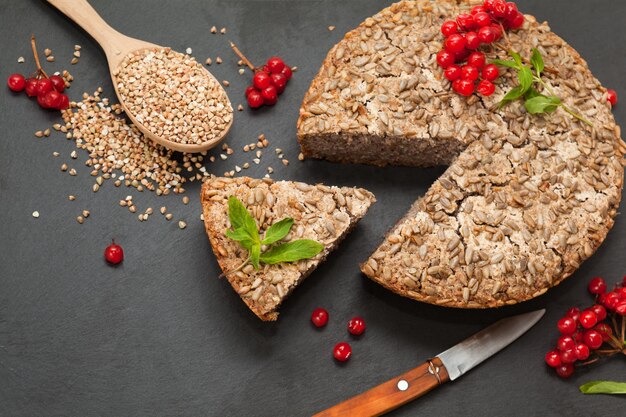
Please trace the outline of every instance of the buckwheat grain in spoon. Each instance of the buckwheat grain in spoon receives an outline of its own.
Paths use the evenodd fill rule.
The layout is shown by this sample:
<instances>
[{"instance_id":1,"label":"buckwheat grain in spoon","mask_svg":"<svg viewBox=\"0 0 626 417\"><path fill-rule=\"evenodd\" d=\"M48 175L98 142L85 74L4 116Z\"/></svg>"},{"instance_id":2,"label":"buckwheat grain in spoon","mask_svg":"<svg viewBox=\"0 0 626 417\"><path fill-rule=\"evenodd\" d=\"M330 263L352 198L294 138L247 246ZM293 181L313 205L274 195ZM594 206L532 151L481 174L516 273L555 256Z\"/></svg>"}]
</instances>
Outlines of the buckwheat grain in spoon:
<instances>
[{"instance_id":1,"label":"buckwheat grain in spoon","mask_svg":"<svg viewBox=\"0 0 626 417\"><path fill-rule=\"evenodd\" d=\"M106 54L113 84L121 105L129 118L147 138L167 148L188 153L205 151L219 144L230 129L233 119L233 110L226 93L218 81L199 63L189 56L158 45L128 37L111 28L85 0L47 0L51 4L84 29L98 42Z\"/></svg>"}]
</instances>

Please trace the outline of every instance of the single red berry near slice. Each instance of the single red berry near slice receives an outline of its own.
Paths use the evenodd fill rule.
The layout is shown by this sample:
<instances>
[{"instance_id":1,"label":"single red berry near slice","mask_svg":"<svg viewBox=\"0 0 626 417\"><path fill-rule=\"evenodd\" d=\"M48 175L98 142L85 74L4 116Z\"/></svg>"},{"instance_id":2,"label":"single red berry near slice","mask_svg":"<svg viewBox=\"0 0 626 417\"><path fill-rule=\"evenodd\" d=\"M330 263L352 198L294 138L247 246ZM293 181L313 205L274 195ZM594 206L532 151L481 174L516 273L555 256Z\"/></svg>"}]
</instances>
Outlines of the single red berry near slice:
<instances>
[{"instance_id":1,"label":"single red berry near slice","mask_svg":"<svg viewBox=\"0 0 626 417\"><path fill-rule=\"evenodd\" d=\"M482 70L482 78L486 80L492 81L498 78L499 74L499 70L495 64L487 64Z\"/></svg>"},{"instance_id":2,"label":"single red berry near slice","mask_svg":"<svg viewBox=\"0 0 626 417\"><path fill-rule=\"evenodd\" d=\"M254 74L253 79L253 83L256 88L260 90L262 90L265 88L269 87L271 84L271 80L269 74L263 71L258 71Z\"/></svg>"},{"instance_id":3,"label":"single red berry near slice","mask_svg":"<svg viewBox=\"0 0 626 417\"><path fill-rule=\"evenodd\" d=\"M444 68L444 69L455 63L455 55L450 52L446 50L442 50L437 54L436 58L438 63L440 67Z\"/></svg>"},{"instance_id":4,"label":"single red berry near slice","mask_svg":"<svg viewBox=\"0 0 626 417\"><path fill-rule=\"evenodd\" d=\"M490 27L495 36L495 40L499 40L503 35L503 32L501 26L498 24L492 24Z\"/></svg>"},{"instance_id":5,"label":"single red berry near slice","mask_svg":"<svg viewBox=\"0 0 626 417\"><path fill-rule=\"evenodd\" d=\"M483 96L487 97L492 95L495 91L495 86L491 81L485 80L481 80L476 88L477 92Z\"/></svg>"},{"instance_id":6,"label":"single red berry near slice","mask_svg":"<svg viewBox=\"0 0 626 417\"><path fill-rule=\"evenodd\" d=\"M37 96L37 86L38 80L34 78L29 78L27 79L26 80L25 87L25 91L27 95L27 96L32 97Z\"/></svg>"},{"instance_id":7,"label":"single red berry near slice","mask_svg":"<svg viewBox=\"0 0 626 417\"><path fill-rule=\"evenodd\" d=\"M465 38L459 34L453 34L448 37L444 43L446 49L453 53L457 53L463 51L465 48L467 43Z\"/></svg>"},{"instance_id":8,"label":"single red berry near slice","mask_svg":"<svg viewBox=\"0 0 626 417\"><path fill-rule=\"evenodd\" d=\"M577 345L576 346L574 350L577 360L586 360L590 355L590 351L589 347L585 344L581 343Z\"/></svg>"},{"instance_id":9,"label":"single red berry near slice","mask_svg":"<svg viewBox=\"0 0 626 417\"><path fill-rule=\"evenodd\" d=\"M570 317L577 321L579 319L580 313L580 309L576 307L572 307L566 312L566 316Z\"/></svg>"},{"instance_id":10,"label":"single red berry near slice","mask_svg":"<svg viewBox=\"0 0 626 417\"><path fill-rule=\"evenodd\" d=\"M107 262L114 265L118 264L122 262L124 258L124 253L122 247L116 244L113 240L112 243L106 248L104 252L104 256Z\"/></svg>"},{"instance_id":11,"label":"single red berry near slice","mask_svg":"<svg viewBox=\"0 0 626 417\"><path fill-rule=\"evenodd\" d=\"M620 315L625 316L626 316L626 300L622 300L618 302L615 308L615 312Z\"/></svg>"},{"instance_id":12,"label":"single red berry near slice","mask_svg":"<svg viewBox=\"0 0 626 417\"><path fill-rule=\"evenodd\" d=\"M348 343L344 342L340 342L334 347L333 351L333 355L335 359L341 362L345 362L346 361L350 358L352 351L351 347Z\"/></svg>"},{"instance_id":13,"label":"single red berry near slice","mask_svg":"<svg viewBox=\"0 0 626 417\"><path fill-rule=\"evenodd\" d=\"M608 293L606 293L603 304L607 309L613 311L621 299L621 296L615 290Z\"/></svg>"},{"instance_id":14,"label":"single red berry near slice","mask_svg":"<svg viewBox=\"0 0 626 417\"><path fill-rule=\"evenodd\" d=\"M275 74L281 73L285 66L285 64L281 58L275 56L270 58L269 58L266 64L268 69L269 69L270 73Z\"/></svg>"},{"instance_id":15,"label":"single red berry near slice","mask_svg":"<svg viewBox=\"0 0 626 417\"><path fill-rule=\"evenodd\" d=\"M568 364L573 363L577 361L577 356L575 352L574 348L564 351L560 352L560 357L561 363L566 364Z\"/></svg>"},{"instance_id":16,"label":"single red berry near slice","mask_svg":"<svg viewBox=\"0 0 626 417\"><path fill-rule=\"evenodd\" d=\"M601 337L602 335L603 342L608 342L613 334L613 330L608 324L604 323L600 323L594 327L594 331L595 330L600 333Z\"/></svg>"},{"instance_id":17,"label":"single red berry near slice","mask_svg":"<svg viewBox=\"0 0 626 417\"><path fill-rule=\"evenodd\" d=\"M54 88L57 92L62 93L65 89L65 81L61 76L57 75L53 75L49 77L50 81L53 83Z\"/></svg>"},{"instance_id":18,"label":"single red berry near slice","mask_svg":"<svg viewBox=\"0 0 626 417\"><path fill-rule=\"evenodd\" d=\"M461 79L457 79L459 80L454 81L452 85L453 90L459 94L460 94L467 97L468 96L472 95L474 91L474 84L472 81Z\"/></svg>"},{"instance_id":19,"label":"single red berry near slice","mask_svg":"<svg viewBox=\"0 0 626 417\"><path fill-rule=\"evenodd\" d=\"M457 65L452 65L447 68L446 68L444 72L444 76L450 81L454 81L460 78L461 78L461 67Z\"/></svg>"},{"instance_id":20,"label":"single red berry near slice","mask_svg":"<svg viewBox=\"0 0 626 417\"><path fill-rule=\"evenodd\" d=\"M491 26L484 26L486 27L481 27L478 31L478 36L481 42L487 44L489 44L495 41L497 37L496 34Z\"/></svg>"},{"instance_id":21,"label":"single red berry near slice","mask_svg":"<svg viewBox=\"0 0 626 417\"><path fill-rule=\"evenodd\" d=\"M50 91L54 90L54 84L48 79L46 78L42 78L37 81L36 91L38 96L43 95Z\"/></svg>"},{"instance_id":22,"label":"single red berry near slice","mask_svg":"<svg viewBox=\"0 0 626 417\"><path fill-rule=\"evenodd\" d=\"M583 341L588 347L593 350L597 349L601 346L603 342L603 338L601 334L596 330L589 330L584 333Z\"/></svg>"},{"instance_id":23,"label":"single red berry near slice","mask_svg":"<svg viewBox=\"0 0 626 417\"><path fill-rule=\"evenodd\" d=\"M495 0L485 0L483 4L483 6L486 10L487 11L492 11L494 6Z\"/></svg>"},{"instance_id":24,"label":"single red berry near slice","mask_svg":"<svg viewBox=\"0 0 626 417\"><path fill-rule=\"evenodd\" d=\"M483 6L485 5L477 5L479 6L474 6L471 10L470 14L473 15L483 12L487 12L487 9Z\"/></svg>"},{"instance_id":25,"label":"single red berry near slice","mask_svg":"<svg viewBox=\"0 0 626 417\"><path fill-rule=\"evenodd\" d=\"M481 52L474 52L469 55L467 62L469 66L470 65L480 70L484 67L486 63L486 59L485 55Z\"/></svg>"},{"instance_id":26,"label":"single red berry near slice","mask_svg":"<svg viewBox=\"0 0 626 417\"><path fill-rule=\"evenodd\" d=\"M617 104L618 100L617 94L615 90L611 89L607 89L607 101L613 106L615 106Z\"/></svg>"},{"instance_id":27,"label":"single red berry near slice","mask_svg":"<svg viewBox=\"0 0 626 417\"><path fill-rule=\"evenodd\" d=\"M569 378L574 372L574 368L573 364L563 364L557 367L556 366L556 371L559 376L563 378Z\"/></svg>"},{"instance_id":28,"label":"single red berry near slice","mask_svg":"<svg viewBox=\"0 0 626 417\"><path fill-rule=\"evenodd\" d=\"M577 328L577 322L573 319L570 317L563 317L558 321L557 326L560 333L564 335L573 335L575 332Z\"/></svg>"},{"instance_id":29,"label":"single red berry near slice","mask_svg":"<svg viewBox=\"0 0 626 417\"><path fill-rule=\"evenodd\" d=\"M7 81L8 88L15 92L20 92L24 90L26 85L26 80L23 75L15 73L15 74L10 75Z\"/></svg>"},{"instance_id":30,"label":"single red berry near slice","mask_svg":"<svg viewBox=\"0 0 626 417\"><path fill-rule=\"evenodd\" d=\"M591 310L586 310L580 313L579 321L583 328L588 329L592 328L593 327L597 324L598 320L596 314Z\"/></svg>"},{"instance_id":31,"label":"single red berry near slice","mask_svg":"<svg viewBox=\"0 0 626 417\"><path fill-rule=\"evenodd\" d=\"M249 94L254 91L259 91L253 86L248 86L245 91L245 97L248 97Z\"/></svg>"},{"instance_id":32,"label":"single red berry near slice","mask_svg":"<svg viewBox=\"0 0 626 417\"><path fill-rule=\"evenodd\" d=\"M322 308L316 308L313 312L311 316L311 320L314 325L319 328L324 326L327 324L329 317L328 311Z\"/></svg>"},{"instance_id":33,"label":"single red berry near slice","mask_svg":"<svg viewBox=\"0 0 626 417\"><path fill-rule=\"evenodd\" d=\"M456 19L456 21L460 29L466 31L474 29L476 26L472 15L470 14L462 13L464 14L459 14Z\"/></svg>"},{"instance_id":34,"label":"single red berry near slice","mask_svg":"<svg viewBox=\"0 0 626 417\"><path fill-rule=\"evenodd\" d=\"M560 353L556 350L552 350L545 355L545 361L547 365L554 368L560 365L561 365Z\"/></svg>"},{"instance_id":35,"label":"single red berry near slice","mask_svg":"<svg viewBox=\"0 0 626 417\"><path fill-rule=\"evenodd\" d=\"M286 65L285 66L281 72L286 78L289 81L292 77L292 71L290 67Z\"/></svg>"},{"instance_id":36,"label":"single red berry near slice","mask_svg":"<svg viewBox=\"0 0 626 417\"><path fill-rule=\"evenodd\" d=\"M466 48L470 50L475 50L480 47L481 42L479 37L477 33L473 31L470 31L465 34L466 44Z\"/></svg>"},{"instance_id":37,"label":"single red berry near slice","mask_svg":"<svg viewBox=\"0 0 626 417\"><path fill-rule=\"evenodd\" d=\"M264 100L262 95L260 91L256 89L255 90L250 92L247 97L247 100L249 107L254 108L252 109L261 107L264 103Z\"/></svg>"},{"instance_id":38,"label":"single red berry near slice","mask_svg":"<svg viewBox=\"0 0 626 417\"><path fill-rule=\"evenodd\" d=\"M509 20L507 20L507 24L510 29L514 30L520 28L524 23L525 19L523 14L518 12L515 17Z\"/></svg>"},{"instance_id":39,"label":"single red berry near slice","mask_svg":"<svg viewBox=\"0 0 626 417\"><path fill-rule=\"evenodd\" d=\"M353 317L348 323L348 331L353 335L360 335L364 332L366 327L365 322L361 317Z\"/></svg>"},{"instance_id":40,"label":"single red berry near slice","mask_svg":"<svg viewBox=\"0 0 626 417\"><path fill-rule=\"evenodd\" d=\"M473 19L474 23L477 27L482 27L490 25L492 22L491 16L488 13L484 12L480 12L473 15Z\"/></svg>"},{"instance_id":41,"label":"single red berry near slice","mask_svg":"<svg viewBox=\"0 0 626 417\"><path fill-rule=\"evenodd\" d=\"M597 295L602 294L606 292L607 287L606 283L604 279L600 277L594 277L590 282L588 286L588 289L591 294Z\"/></svg>"},{"instance_id":42,"label":"single red berry near slice","mask_svg":"<svg viewBox=\"0 0 626 417\"><path fill-rule=\"evenodd\" d=\"M491 10L494 16L498 18L504 18L506 15L506 3L502 0L495 0L494 2Z\"/></svg>"},{"instance_id":43,"label":"single red berry near slice","mask_svg":"<svg viewBox=\"0 0 626 417\"><path fill-rule=\"evenodd\" d=\"M564 335L559 338L557 342L557 347L559 351L564 352L570 350L574 348L576 344L574 340L571 336L567 335Z\"/></svg>"},{"instance_id":44,"label":"single red berry near slice","mask_svg":"<svg viewBox=\"0 0 626 417\"><path fill-rule=\"evenodd\" d=\"M276 104L278 97L278 93L276 88L272 85L270 85L262 90L261 93L265 105L272 105Z\"/></svg>"},{"instance_id":45,"label":"single red berry near slice","mask_svg":"<svg viewBox=\"0 0 626 417\"><path fill-rule=\"evenodd\" d=\"M454 21L446 21L442 24L441 29L441 31L444 36L447 37L453 34L458 33L459 28L457 23Z\"/></svg>"},{"instance_id":46,"label":"single red berry near slice","mask_svg":"<svg viewBox=\"0 0 626 417\"><path fill-rule=\"evenodd\" d=\"M509 21L513 20L517 15L518 13L518 9L515 3L513 2L507 2L505 5L505 14L504 18Z\"/></svg>"},{"instance_id":47,"label":"single red berry near slice","mask_svg":"<svg viewBox=\"0 0 626 417\"><path fill-rule=\"evenodd\" d=\"M288 80L287 79L282 73L274 73L270 75L272 85L276 88L278 94L281 94L285 89Z\"/></svg>"},{"instance_id":48,"label":"single red berry near slice","mask_svg":"<svg viewBox=\"0 0 626 417\"><path fill-rule=\"evenodd\" d=\"M594 304L590 309L592 311L596 314L597 319L598 323L606 319L607 316L607 312L604 306L598 304Z\"/></svg>"},{"instance_id":49,"label":"single red berry near slice","mask_svg":"<svg viewBox=\"0 0 626 417\"><path fill-rule=\"evenodd\" d=\"M479 76L479 72L477 68L471 65L464 65L461 69L461 78L464 80L473 81L477 80Z\"/></svg>"}]
</instances>

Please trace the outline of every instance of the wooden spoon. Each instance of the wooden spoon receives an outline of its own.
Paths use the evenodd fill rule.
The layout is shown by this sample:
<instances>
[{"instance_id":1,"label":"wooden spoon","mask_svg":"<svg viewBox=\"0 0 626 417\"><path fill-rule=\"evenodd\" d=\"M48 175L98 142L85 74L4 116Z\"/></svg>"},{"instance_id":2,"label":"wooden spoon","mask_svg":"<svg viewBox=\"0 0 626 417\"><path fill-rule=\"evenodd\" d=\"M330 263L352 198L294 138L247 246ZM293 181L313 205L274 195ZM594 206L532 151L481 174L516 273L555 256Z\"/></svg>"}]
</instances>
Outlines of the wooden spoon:
<instances>
[{"instance_id":1,"label":"wooden spoon","mask_svg":"<svg viewBox=\"0 0 626 417\"><path fill-rule=\"evenodd\" d=\"M146 49L162 48L161 46L129 37L122 34L111 27L102 19L86 0L46 0L90 34L103 49L107 58L114 88L122 107L129 118L145 136L164 147L178 151L191 153L200 152L213 148L222 141L228 132L232 124L233 116L219 137L197 144L182 144L154 134L129 111L117 88L118 83L115 76L115 71L130 53ZM207 71L208 75L213 78L225 96L228 107L232 110L231 104L223 88L211 73Z\"/></svg>"}]
</instances>

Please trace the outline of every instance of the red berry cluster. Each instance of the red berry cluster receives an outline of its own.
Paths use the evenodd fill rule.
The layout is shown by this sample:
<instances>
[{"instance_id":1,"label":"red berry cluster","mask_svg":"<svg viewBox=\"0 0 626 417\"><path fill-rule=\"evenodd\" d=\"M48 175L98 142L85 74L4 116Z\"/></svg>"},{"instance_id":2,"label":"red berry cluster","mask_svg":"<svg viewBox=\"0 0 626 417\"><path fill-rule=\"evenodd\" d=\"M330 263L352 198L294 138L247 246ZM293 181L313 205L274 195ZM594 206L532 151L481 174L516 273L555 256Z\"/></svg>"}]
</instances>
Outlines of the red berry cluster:
<instances>
[{"instance_id":1,"label":"red berry cluster","mask_svg":"<svg viewBox=\"0 0 626 417\"><path fill-rule=\"evenodd\" d=\"M248 87L245 92L248 104L252 108L258 108L264 105L272 105L276 104L278 97L285 89L288 82L292 76L292 71L290 67L285 64L281 58L277 57L271 57L266 64L261 70L256 71L253 77L253 85Z\"/></svg>"},{"instance_id":2,"label":"red berry cluster","mask_svg":"<svg viewBox=\"0 0 626 417\"><path fill-rule=\"evenodd\" d=\"M352 351L350 344L346 342L341 342L336 344L333 350L333 356L337 361L344 362L350 358ZM361 317L355 317L350 319L347 326L349 333L355 336L359 336L364 332L366 327L365 322ZM326 309L320 308L316 308L311 315L311 320L315 326L319 328L324 326L328 323L329 315Z\"/></svg>"},{"instance_id":3,"label":"red berry cluster","mask_svg":"<svg viewBox=\"0 0 626 417\"><path fill-rule=\"evenodd\" d=\"M28 97L36 97L39 105L45 109L50 109L63 110L69 107L69 99L67 95L63 94L65 87L65 81L60 75L54 75L47 77L41 75L37 77L33 77L26 79L23 75L15 73L8 77L7 84L10 89L15 92L20 92L25 91Z\"/></svg>"},{"instance_id":4,"label":"red berry cluster","mask_svg":"<svg viewBox=\"0 0 626 417\"><path fill-rule=\"evenodd\" d=\"M586 363L596 361L601 354L610 355L621 352L626 355L623 330L618 330L617 325L617 317L621 316L622 321L626 320L626 277L624 277L622 284L615 287L612 291L608 292L606 282L601 277L595 277L590 281L588 288L589 292L596 297L596 303L582 311L578 307L573 307L558 321L557 326L561 336L558 340L556 348L546 354L545 361L549 366L554 368L559 376L565 378L570 377L574 371L574 362L588 360L593 353L597 357ZM598 350L605 343L611 347L602 351ZM609 323L613 323L617 327L613 329Z\"/></svg>"},{"instance_id":5,"label":"red berry cluster","mask_svg":"<svg viewBox=\"0 0 626 417\"><path fill-rule=\"evenodd\" d=\"M451 82L454 91L464 96L471 96L475 90L483 96L489 96L494 93L495 89L493 82L499 75L498 68L492 64L486 65L486 59L484 53L477 50L483 45L489 45L503 37L503 30L520 28L524 22L524 16L519 12L515 3L502 0L485 0L483 4L474 7L469 14L459 14L456 19L444 22L441 27L441 32L445 36L444 49L439 52L436 58L438 63L444 70L444 76Z\"/></svg>"}]
</instances>

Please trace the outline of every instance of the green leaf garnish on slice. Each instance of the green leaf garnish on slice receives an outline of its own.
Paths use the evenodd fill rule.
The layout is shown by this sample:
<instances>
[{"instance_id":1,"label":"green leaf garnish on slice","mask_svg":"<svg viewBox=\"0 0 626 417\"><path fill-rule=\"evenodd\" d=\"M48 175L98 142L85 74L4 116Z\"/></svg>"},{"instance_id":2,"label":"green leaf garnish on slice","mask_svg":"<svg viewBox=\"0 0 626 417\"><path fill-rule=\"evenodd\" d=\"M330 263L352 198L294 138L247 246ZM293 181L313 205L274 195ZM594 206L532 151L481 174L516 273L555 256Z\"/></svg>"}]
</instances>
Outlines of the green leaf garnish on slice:
<instances>
[{"instance_id":1,"label":"green leaf garnish on slice","mask_svg":"<svg viewBox=\"0 0 626 417\"><path fill-rule=\"evenodd\" d=\"M260 258L261 262L268 264L274 264L286 262L294 262L303 259L307 259L315 256L321 252L325 246L313 240L306 239L302 239L274 246L262 254Z\"/></svg>"}]
</instances>

